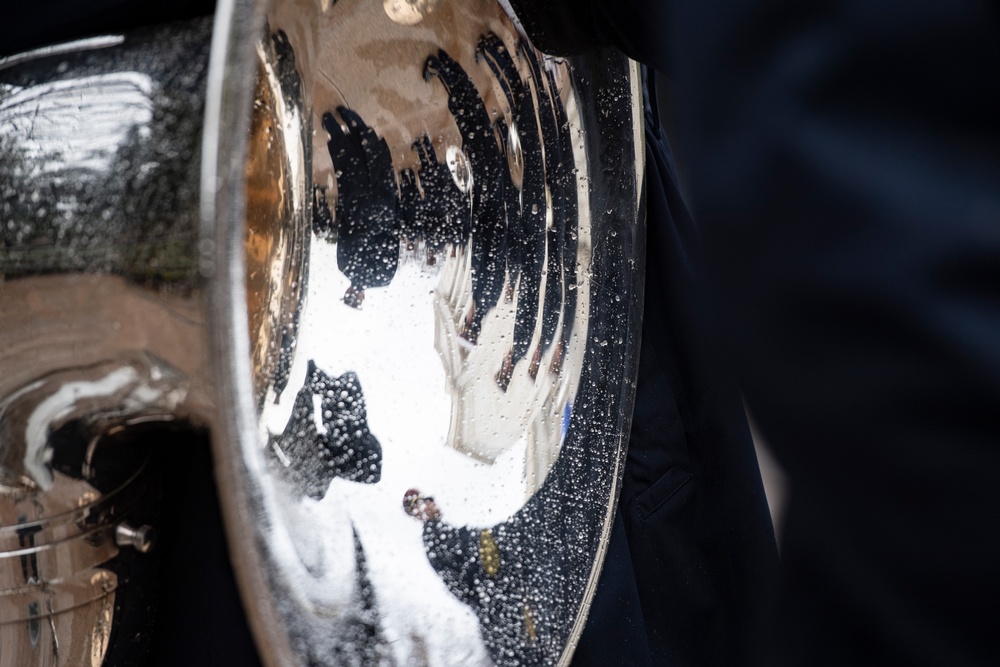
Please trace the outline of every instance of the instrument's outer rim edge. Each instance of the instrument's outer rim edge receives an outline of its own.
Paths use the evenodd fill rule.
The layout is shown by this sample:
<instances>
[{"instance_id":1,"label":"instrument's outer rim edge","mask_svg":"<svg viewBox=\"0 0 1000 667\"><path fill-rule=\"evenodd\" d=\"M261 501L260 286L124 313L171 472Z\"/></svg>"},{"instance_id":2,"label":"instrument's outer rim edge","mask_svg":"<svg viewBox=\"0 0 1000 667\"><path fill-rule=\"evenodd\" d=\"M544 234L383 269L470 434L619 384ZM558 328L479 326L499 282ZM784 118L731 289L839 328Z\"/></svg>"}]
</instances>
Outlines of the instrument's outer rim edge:
<instances>
[{"instance_id":1,"label":"instrument's outer rim edge","mask_svg":"<svg viewBox=\"0 0 1000 667\"><path fill-rule=\"evenodd\" d=\"M594 598L606 557L622 484L633 410L638 369L639 339L641 335L644 297L646 234L645 139L642 112L643 98L641 73L637 62L629 58L628 63L630 81L629 85L633 111L631 118L633 126L633 148L636 160L635 182L636 200L634 235L635 280L633 292L629 295L629 311L634 314L635 327L630 330L630 340L625 343L624 349L636 351L626 361L628 366L623 374L625 383L622 389L623 423L615 463L615 469L611 479L610 498L593 564L574 623L557 667L568 667L574 654L586 624L591 604Z\"/></svg>"},{"instance_id":2,"label":"instrument's outer rim edge","mask_svg":"<svg viewBox=\"0 0 1000 667\"><path fill-rule=\"evenodd\" d=\"M264 554L258 543L266 540L271 527L260 523L266 520L264 489L250 482L244 448L254 441L255 413L251 392L236 389L252 385L242 250L246 200L243 166L248 149L253 92L252 82L255 73L254 44L263 29L268 0L218 0L209 69L203 141L201 220L201 272L210 279L210 316L213 320L211 348L216 380L217 420L213 427L212 444L216 480L229 551L246 617L262 663L270 667L294 667L301 664L286 630Z\"/></svg>"}]
</instances>

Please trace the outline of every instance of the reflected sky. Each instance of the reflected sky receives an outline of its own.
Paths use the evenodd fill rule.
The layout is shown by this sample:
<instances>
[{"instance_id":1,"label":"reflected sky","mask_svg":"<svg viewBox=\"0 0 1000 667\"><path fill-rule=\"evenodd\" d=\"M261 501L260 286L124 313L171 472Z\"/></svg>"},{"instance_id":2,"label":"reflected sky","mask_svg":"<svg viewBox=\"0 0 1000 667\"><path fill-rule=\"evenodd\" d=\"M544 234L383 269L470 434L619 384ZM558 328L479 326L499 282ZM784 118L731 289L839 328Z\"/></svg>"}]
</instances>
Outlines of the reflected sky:
<instances>
[{"instance_id":1,"label":"reflected sky","mask_svg":"<svg viewBox=\"0 0 1000 667\"><path fill-rule=\"evenodd\" d=\"M25 156L32 161L43 158L39 163L43 173L55 173L68 164L95 171L107 170L117 151L133 128L138 126L141 139L148 137L153 110L153 82L148 75L136 72L114 72L45 83L26 87L6 86L6 93L0 99L0 125L9 125L20 137Z\"/></svg>"}]
</instances>

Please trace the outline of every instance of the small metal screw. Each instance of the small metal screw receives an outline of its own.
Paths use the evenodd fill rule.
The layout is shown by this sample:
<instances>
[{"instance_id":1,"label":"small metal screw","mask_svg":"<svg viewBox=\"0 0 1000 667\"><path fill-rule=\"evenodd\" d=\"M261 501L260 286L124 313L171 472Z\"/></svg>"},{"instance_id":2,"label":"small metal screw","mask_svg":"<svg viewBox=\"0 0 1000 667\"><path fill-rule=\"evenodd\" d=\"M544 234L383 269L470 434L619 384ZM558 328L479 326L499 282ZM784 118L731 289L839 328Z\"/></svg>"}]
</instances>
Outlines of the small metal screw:
<instances>
[{"instance_id":1,"label":"small metal screw","mask_svg":"<svg viewBox=\"0 0 1000 667\"><path fill-rule=\"evenodd\" d=\"M148 525L144 525L136 529L124 522L116 526L115 535L116 544L123 547L130 546L134 548L141 553L148 553L154 546L156 539L156 530L152 527Z\"/></svg>"}]
</instances>

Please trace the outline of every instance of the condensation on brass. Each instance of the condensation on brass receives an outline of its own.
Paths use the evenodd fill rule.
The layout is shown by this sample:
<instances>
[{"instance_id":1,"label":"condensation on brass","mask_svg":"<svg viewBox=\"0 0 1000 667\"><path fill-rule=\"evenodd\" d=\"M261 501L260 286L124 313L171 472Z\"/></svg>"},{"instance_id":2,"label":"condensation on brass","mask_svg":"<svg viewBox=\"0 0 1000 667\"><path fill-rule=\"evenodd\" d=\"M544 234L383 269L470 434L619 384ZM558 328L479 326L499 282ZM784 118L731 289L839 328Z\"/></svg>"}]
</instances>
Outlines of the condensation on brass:
<instances>
[{"instance_id":1,"label":"condensation on brass","mask_svg":"<svg viewBox=\"0 0 1000 667\"><path fill-rule=\"evenodd\" d=\"M493 0L428 2L343 0L330 4L293 0L273 4L255 50L256 90L248 145L244 282L255 415L240 454L262 476L249 487L262 503L254 526L289 647L303 664L414 665L554 665L568 662L603 552L629 410L637 315L637 144L632 105L636 104L636 72L623 60L554 60L532 49Z\"/></svg>"}]
</instances>

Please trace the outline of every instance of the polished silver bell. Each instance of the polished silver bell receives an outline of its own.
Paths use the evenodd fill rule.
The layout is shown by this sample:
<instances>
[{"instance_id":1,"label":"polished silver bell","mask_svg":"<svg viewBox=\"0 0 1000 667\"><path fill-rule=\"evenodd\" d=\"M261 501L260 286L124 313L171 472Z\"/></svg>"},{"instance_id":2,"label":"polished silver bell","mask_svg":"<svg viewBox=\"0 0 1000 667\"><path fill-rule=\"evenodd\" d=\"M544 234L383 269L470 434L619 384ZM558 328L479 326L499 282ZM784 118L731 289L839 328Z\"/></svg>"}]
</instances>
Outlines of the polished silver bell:
<instances>
[{"instance_id":1,"label":"polished silver bell","mask_svg":"<svg viewBox=\"0 0 1000 667\"><path fill-rule=\"evenodd\" d=\"M116 577L121 559L156 558L154 491L160 483L142 434L167 427L209 430L230 551L258 651L267 664L552 665L568 663L592 596L610 530L634 389L642 277L640 96L636 65L611 52L556 60L535 50L495 0L378 3L280 0L220 3L215 20L100 37L0 61L0 239L0 665L100 664L115 651L114 626L131 613L119 592L142 583Z\"/></svg>"}]
</instances>

